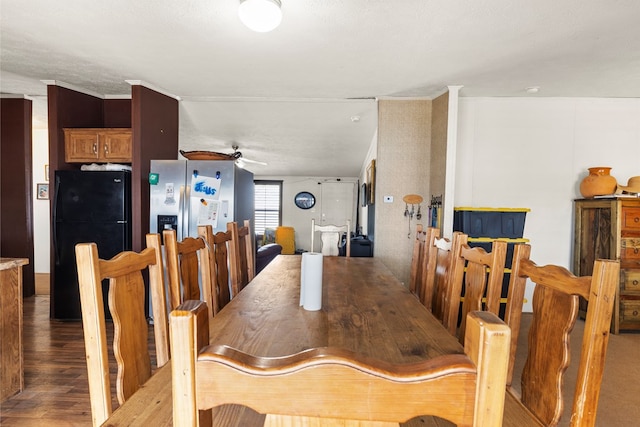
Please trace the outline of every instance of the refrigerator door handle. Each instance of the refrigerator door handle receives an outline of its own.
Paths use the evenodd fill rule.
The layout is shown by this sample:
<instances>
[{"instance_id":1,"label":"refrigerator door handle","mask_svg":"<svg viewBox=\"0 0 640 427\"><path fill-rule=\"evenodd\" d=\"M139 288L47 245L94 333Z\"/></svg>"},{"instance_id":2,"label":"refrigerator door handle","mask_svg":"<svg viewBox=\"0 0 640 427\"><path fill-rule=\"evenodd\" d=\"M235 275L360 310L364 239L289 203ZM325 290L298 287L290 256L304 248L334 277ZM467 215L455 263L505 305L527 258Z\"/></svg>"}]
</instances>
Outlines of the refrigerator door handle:
<instances>
[{"instance_id":1,"label":"refrigerator door handle","mask_svg":"<svg viewBox=\"0 0 640 427\"><path fill-rule=\"evenodd\" d=\"M190 201L191 186L187 185L185 189L184 211L183 222L183 238L189 236L190 220L190 213L191 199Z\"/></svg>"},{"instance_id":2,"label":"refrigerator door handle","mask_svg":"<svg viewBox=\"0 0 640 427\"><path fill-rule=\"evenodd\" d=\"M58 201L59 197L59 180L56 176L55 180L54 193L53 192L54 198L52 205L53 212L52 217L52 242L54 250L54 262L57 266L60 262L60 258L58 241L57 230Z\"/></svg>"},{"instance_id":3,"label":"refrigerator door handle","mask_svg":"<svg viewBox=\"0 0 640 427\"><path fill-rule=\"evenodd\" d=\"M184 215L185 215L184 195L185 191L185 186L181 185L179 189L178 212L177 234L178 241L181 241L183 238L183 225L185 221Z\"/></svg>"}]
</instances>

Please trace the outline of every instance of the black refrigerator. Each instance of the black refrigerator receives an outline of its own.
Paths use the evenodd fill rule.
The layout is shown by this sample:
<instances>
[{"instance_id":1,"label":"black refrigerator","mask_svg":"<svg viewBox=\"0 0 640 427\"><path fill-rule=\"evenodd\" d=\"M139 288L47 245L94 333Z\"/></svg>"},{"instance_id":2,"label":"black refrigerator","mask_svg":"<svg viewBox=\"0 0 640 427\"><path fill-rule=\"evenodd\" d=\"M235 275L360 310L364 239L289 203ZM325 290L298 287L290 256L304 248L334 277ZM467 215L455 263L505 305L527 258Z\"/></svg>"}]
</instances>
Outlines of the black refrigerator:
<instances>
[{"instance_id":1,"label":"black refrigerator","mask_svg":"<svg viewBox=\"0 0 640 427\"><path fill-rule=\"evenodd\" d=\"M55 172L55 185L52 218L53 216L53 250L54 268L51 305L51 318L63 320L81 320L81 311L75 252L76 243L96 242L100 259L109 259L124 250L131 250L131 175L129 171L95 171L65 170ZM107 293L108 280L104 280L103 287L105 314L109 316Z\"/></svg>"}]
</instances>

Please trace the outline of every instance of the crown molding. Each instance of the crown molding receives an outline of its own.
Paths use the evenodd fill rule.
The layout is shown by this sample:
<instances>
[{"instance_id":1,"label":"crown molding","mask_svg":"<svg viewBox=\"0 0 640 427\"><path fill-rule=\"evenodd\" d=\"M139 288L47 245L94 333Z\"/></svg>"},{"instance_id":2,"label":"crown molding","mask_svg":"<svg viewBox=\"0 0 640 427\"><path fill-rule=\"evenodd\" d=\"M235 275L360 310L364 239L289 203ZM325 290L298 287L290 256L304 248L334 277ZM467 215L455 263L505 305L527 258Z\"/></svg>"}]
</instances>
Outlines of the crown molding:
<instances>
[{"instance_id":1,"label":"crown molding","mask_svg":"<svg viewBox=\"0 0 640 427\"><path fill-rule=\"evenodd\" d=\"M42 80L40 81L48 86L52 85L61 87L88 95L103 99L105 98L105 96L96 92L85 89L68 83L57 80Z\"/></svg>"},{"instance_id":2,"label":"crown molding","mask_svg":"<svg viewBox=\"0 0 640 427\"><path fill-rule=\"evenodd\" d=\"M160 88L150 84L141 80L124 80L132 86L137 86L135 85L143 86L147 88L162 94L169 97L173 98L179 101L182 99L179 96L172 94Z\"/></svg>"},{"instance_id":3,"label":"crown molding","mask_svg":"<svg viewBox=\"0 0 640 427\"><path fill-rule=\"evenodd\" d=\"M24 99L32 101L34 101L34 97L24 94L0 94L0 98L3 99Z\"/></svg>"},{"instance_id":4,"label":"crown molding","mask_svg":"<svg viewBox=\"0 0 640 427\"><path fill-rule=\"evenodd\" d=\"M195 102L227 102L231 103L236 102L262 102L266 103L270 102L287 103L351 103L376 102L376 98L303 98L281 97L231 97L209 96L186 96L181 98L182 101Z\"/></svg>"}]
</instances>

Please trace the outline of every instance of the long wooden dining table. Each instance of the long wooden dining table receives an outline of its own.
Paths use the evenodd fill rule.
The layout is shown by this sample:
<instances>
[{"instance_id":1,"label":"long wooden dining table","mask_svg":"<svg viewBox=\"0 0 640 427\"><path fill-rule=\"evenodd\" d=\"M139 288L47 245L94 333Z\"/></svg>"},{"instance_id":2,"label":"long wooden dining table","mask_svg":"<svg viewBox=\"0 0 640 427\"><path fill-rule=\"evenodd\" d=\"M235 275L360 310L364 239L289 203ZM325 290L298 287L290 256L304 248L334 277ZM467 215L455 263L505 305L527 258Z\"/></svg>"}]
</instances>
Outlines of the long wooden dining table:
<instances>
[{"instance_id":1,"label":"long wooden dining table","mask_svg":"<svg viewBox=\"0 0 640 427\"><path fill-rule=\"evenodd\" d=\"M461 354L465 351L456 339L442 325L391 272L378 258L325 257L323 261L323 291L322 310L309 312L299 305L301 257L297 255L279 255L214 318L210 338L211 344L224 344L257 356L285 356L311 348L331 346L351 350L363 355L395 363L414 362L446 354ZM171 362L157 370L148 382L111 415L104 425L113 426L144 425L149 426L172 426ZM214 425L236 425L246 427L260 425L263 416L248 409L240 411L226 411L219 408L214 415Z\"/></svg>"}]
</instances>

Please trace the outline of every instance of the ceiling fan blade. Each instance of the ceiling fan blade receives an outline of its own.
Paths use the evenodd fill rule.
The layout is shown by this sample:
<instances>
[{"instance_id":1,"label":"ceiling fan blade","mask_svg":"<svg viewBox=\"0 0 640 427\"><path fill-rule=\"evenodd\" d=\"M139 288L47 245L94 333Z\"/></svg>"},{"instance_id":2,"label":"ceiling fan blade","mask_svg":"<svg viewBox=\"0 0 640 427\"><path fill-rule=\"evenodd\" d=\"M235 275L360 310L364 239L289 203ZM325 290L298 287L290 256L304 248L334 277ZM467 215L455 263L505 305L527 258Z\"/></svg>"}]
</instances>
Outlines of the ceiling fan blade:
<instances>
[{"instance_id":1,"label":"ceiling fan blade","mask_svg":"<svg viewBox=\"0 0 640 427\"><path fill-rule=\"evenodd\" d=\"M268 164L265 162L257 161L255 160L247 159L243 157L240 157L238 160L242 162L254 164L266 166Z\"/></svg>"}]
</instances>

